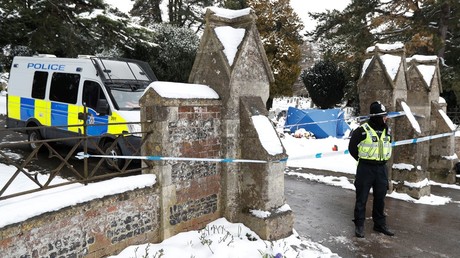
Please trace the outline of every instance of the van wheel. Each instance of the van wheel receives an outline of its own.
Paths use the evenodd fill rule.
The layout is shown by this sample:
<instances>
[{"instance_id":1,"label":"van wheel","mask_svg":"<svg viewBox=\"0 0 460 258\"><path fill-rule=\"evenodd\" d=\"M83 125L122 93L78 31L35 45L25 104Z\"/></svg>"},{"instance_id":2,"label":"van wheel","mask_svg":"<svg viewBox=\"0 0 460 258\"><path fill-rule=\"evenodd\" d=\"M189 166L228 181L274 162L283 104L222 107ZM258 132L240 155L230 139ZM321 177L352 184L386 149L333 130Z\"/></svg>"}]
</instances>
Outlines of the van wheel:
<instances>
[{"instance_id":1,"label":"van wheel","mask_svg":"<svg viewBox=\"0 0 460 258\"><path fill-rule=\"evenodd\" d=\"M112 158L105 158L105 160L104 164L108 169L113 170L120 170L124 165L125 161L126 160L117 158L118 156L122 156L122 154L120 149L117 144L111 148L113 142L106 142L103 147L104 153L105 155L109 155L114 157Z\"/></svg>"},{"instance_id":2,"label":"van wheel","mask_svg":"<svg viewBox=\"0 0 460 258\"><path fill-rule=\"evenodd\" d=\"M37 130L32 130L28 132L28 138L29 146L32 151L40 147L42 145L36 142L37 141L43 140L42 139L40 132Z\"/></svg>"}]
</instances>

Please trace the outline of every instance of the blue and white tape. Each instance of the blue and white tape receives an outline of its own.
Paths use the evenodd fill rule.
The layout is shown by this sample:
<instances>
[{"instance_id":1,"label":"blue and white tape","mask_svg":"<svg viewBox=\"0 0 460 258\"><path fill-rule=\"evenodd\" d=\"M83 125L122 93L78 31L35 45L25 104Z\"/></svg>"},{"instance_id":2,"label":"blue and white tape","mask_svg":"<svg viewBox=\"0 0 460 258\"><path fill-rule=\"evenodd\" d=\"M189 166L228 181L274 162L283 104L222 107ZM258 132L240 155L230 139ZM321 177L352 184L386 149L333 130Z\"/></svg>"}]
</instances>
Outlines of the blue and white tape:
<instances>
[{"instance_id":1,"label":"blue and white tape","mask_svg":"<svg viewBox=\"0 0 460 258\"><path fill-rule=\"evenodd\" d=\"M209 162L232 163L258 163L281 162L285 162L289 160L310 159L317 159L341 155L348 155L350 150L341 151L321 152L312 154L286 158L285 159L269 161L263 160L238 159L226 158L201 158L179 157L150 156L123 156L101 155L84 154L83 152L79 152L75 157L79 159L90 158L102 158L131 159L157 161L186 161ZM417 138L410 139L397 141L392 143L392 146L398 146L412 144L450 136L454 135L455 131L453 132L445 133L434 135Z\"/></svg>"},{"instance_id":2,"label":"blue and white tape","mask_svg":"<svg viewBox=\"0 0 460 258\"><path fill-rule=\"evenodd\" d=\"M159 161L186 161L209 162L233 163L257 163L280 162L286 162L288 159L275 160L271 161L259 160L241 159L221 158L202 158L180 157L175 157L153 156L124 156L102 155L98 155L84 154L83 152L79 152L75 157L79 159L90 158L96 158L125 159Z\"/></svg>"},{"instance_id":3,"label":"blue and white tape","mask_svg":"<svg viewBox=\"0 0 460 258\"><path fill-rule=\"evenodd\" d=\"M455 135L455 131L453 132L445 133L417 138L410 139L397 141L392 143L392 146L399 146L418 143L431 140L450 136ZM289 157L288 159L289 161L303 159L315 159L329 157L340 155L349 154L349 150L345 150L343 151L334 151L330 152L318 153L307 155L296 157Z\"/></svg>"},{"instance_id":4,"label":"blue and white tape","mask_svg":"<svg viewBox=\"0 0 460 258\"><path fill-rule=\"evenodd\" d=\"M434 135L417 138L410 139L397 141L392 143L392 146L398 146L410 144L415 144L417 143L431 140L441 138L450 136L455 135L455 131L453 132L445 133Z\"/></svg>"}]
</instances>

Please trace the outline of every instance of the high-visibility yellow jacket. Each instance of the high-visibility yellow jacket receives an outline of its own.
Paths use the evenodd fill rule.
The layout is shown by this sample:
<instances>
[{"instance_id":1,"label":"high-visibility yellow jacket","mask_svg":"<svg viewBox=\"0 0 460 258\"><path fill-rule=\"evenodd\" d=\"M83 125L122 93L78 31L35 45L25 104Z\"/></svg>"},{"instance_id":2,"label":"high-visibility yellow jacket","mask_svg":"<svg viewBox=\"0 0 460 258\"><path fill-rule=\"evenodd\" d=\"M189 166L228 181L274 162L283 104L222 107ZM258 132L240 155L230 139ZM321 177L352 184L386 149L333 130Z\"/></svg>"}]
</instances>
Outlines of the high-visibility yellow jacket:
<instances>
[{"instance_id":1,"label":"high-visibility yellow jacket","mask_svg":"<svg viewBox=\"0 0 460 258\"><path fill-rule=\"evenodd\" d=\"M376 161L386 161L390 159L392 151L391 141L391 137L386 133L386 129L385 128L380 136L380 138L372 127L368 123L362 124L362 126L366 133L366 138L358 144L358 153L359 159L371 160Z\"/></svg>"}]
</instances>

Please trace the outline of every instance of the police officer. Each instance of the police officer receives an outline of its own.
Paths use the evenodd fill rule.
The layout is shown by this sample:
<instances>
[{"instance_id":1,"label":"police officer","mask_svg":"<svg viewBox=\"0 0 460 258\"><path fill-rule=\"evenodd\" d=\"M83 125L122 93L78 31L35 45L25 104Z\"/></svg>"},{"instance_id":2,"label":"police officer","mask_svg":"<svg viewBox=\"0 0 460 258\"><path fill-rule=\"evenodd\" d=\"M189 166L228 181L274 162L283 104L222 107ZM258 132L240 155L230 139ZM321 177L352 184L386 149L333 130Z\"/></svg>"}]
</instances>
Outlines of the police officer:
<instances>
[{"instance_id":1,"label":"police officer","mask_svg":"<svg viewBox=\"0 0 460 258\"><path fill-rule=\"evenodd\" d=\"M370 120L354 130L350 139L348 149L353 158L358 161L355 180L354 184L356 188L356 199L354 211L355 235L360 238L364 238L364 226L367 200L371 188L373 188L373 203L372 216L374 224L373 230L392 237L395 234L387 228L384 210L384 201L388 188L388 177L386 163L391 158L391 139L390 130L386 123L387 117L387 113L384 105L377 101L370 104Z\"/></svg>"}]
</instances>

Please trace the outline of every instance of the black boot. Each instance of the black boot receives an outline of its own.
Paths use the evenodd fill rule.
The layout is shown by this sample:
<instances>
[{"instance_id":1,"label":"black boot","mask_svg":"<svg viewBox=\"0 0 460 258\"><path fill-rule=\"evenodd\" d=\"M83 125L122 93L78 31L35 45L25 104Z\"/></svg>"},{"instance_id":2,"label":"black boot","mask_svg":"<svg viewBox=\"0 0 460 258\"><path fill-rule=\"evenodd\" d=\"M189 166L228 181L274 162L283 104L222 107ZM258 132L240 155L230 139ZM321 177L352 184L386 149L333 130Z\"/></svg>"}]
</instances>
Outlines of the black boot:
<instances>
[{"instance_id":1,"label":"black boot","mask_svg":"<svg viewBox=\"0 0 460 258\"><path fill-rule=\"evenodd\" d=\"M394 233L392 232L385 226L374 225L373 229L374 231L382 233L388 236L394 236Z\"/></svg>"},{"instance_id":2,"label":"black boot","mask_svg":"<svg viewBox=\"0 0 460 258\"><path fill-rule=\"evenodd\" d=\"M364 226L360 226L356 225L355 228L355 236L359 238L364 238Z\"/></svg>"}]
</instances>

